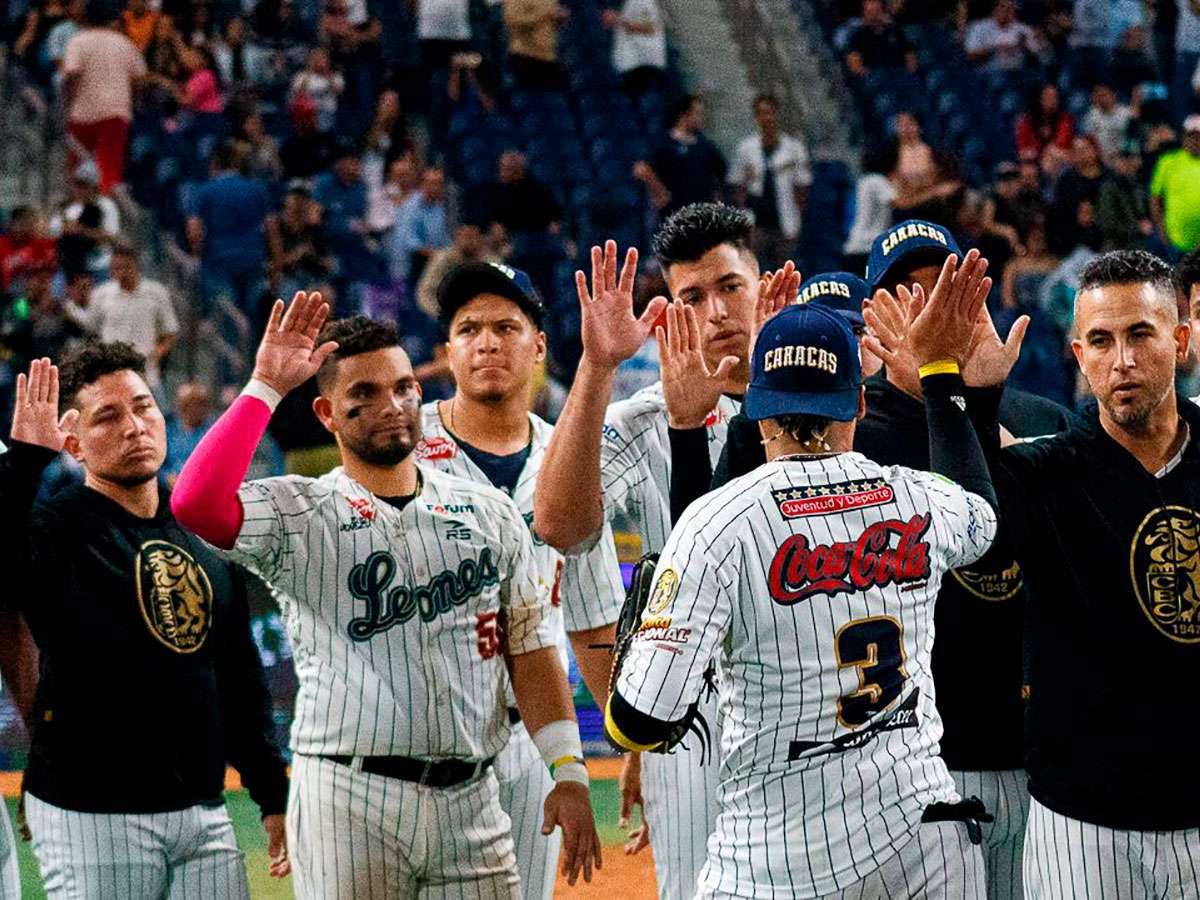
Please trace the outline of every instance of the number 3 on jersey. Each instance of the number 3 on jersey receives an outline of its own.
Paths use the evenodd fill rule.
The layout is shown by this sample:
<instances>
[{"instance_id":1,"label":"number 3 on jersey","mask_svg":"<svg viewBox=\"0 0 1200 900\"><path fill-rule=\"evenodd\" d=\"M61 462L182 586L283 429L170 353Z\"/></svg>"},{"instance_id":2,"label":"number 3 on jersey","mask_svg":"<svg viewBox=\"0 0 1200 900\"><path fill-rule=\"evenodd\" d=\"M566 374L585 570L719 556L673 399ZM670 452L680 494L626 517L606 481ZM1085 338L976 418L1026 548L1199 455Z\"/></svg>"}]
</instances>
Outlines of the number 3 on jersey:
<instances>
[{"instance_id":1,"label":"number 3 on jersey","mask_svg":"<svg viewBox=\"0 0 1200 900\"><path fill-rule=\"evenodd\" d=\"M901 694L907 674L904 668L905 657L900 623L890 616L877 616L852 621L841 627L835 636L835 652L839 669L854 667L857 671L859 685L858 689L839 698L837 704L839 723L852 729L863 725L873 716L887 709Z\"/></svg>"}]
</instances>

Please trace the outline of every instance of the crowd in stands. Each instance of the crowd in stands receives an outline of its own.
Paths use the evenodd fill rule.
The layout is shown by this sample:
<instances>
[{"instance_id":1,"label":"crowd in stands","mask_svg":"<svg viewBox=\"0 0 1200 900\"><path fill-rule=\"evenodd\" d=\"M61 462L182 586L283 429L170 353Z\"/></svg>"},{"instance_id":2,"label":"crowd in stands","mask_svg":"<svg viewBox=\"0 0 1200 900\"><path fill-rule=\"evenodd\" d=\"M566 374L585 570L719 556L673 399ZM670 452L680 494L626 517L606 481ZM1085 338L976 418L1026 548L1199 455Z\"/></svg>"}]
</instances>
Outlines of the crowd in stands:
<instances>
[{"instance_id":1,"label":"crowd in stands","mask_svg":"<svg viewBox=\"0 0 1200 900\"><path fill-rule=\"evenodd\" d=\"M706 134L705 98L685 93L668 53L667 24L656 0L408 0L27 0L10 10L9 60L25 86L21 101L58 117L67 151L67 197L58 209L10 209L0 239L0 421L12 373L89 335L130 340L170 373L172 348L198 339L177 322L212 321L229 346L259 329L271 298L318 287L341 315L360 312L397 319L430 398L448 390L448 372L438 352L437 283L459 261L489 259L526 270L547 300L550 345L546 403L569 381L580 348L572 273L592 244L608 237L643 248L659 219L689 202L722 198L752 209L764 269L793 258L861 272L871 240L897 219L922 218L942 223L993 261L995 311L1002 322L1030 312L1036 319L1015 379L1020 386L1070 404L1077 389L1068 347L1074 274L1099 250L1143 246L1174 262L1200 244L1200 0L792 0L814 8L861 117L862 161L812 161L803 129L784 130L779 100L765 93L753 100L754 131L723 151ZM186 435L201 427L221 398L189 380L233 385L245 377L250 359L216 354L213 372L180 372L162 383L164 401L183 376L188 389L174 409ZM170 244L196 260L195 295L175 296L140 268ZM294 422L284 412L275 436L283 452L325 442L299 399ZM653 348L629 363L628 390L654 379ZM130 244L129 209L153 222L153 242ZM662 286L648 260L641 280L646 294Z\"/></svg>"}]
</instances>

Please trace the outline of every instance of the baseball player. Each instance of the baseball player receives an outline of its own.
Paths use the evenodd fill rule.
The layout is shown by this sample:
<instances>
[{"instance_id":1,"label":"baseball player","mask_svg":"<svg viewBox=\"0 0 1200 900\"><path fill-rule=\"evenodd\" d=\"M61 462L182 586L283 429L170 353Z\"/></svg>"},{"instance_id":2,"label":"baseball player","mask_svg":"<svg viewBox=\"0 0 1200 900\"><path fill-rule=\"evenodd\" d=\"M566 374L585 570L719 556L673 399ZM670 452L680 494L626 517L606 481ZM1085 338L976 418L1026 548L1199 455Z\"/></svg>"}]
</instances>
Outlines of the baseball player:
<instances>
[{"instance_id":1,"label":"baseball player","mask_svg":"<svg viewBox=\"0 0 1200 900\"><path fill-rule=\"evenodd\" d=\"M422 406L422 439L414 452L421 465L502 490L511 497L528 525L532 525L534 488L540 463L551 434L551 425L529 411L534 366L545 358L547 340L541 329L544 308L525 272L489 263L467 263L450 271L439 286L440 320L447 336L447 358L457 388L452 398ZM608 693L614 623L624 594L611 533L606 524L604 535L564 580L564 557L532 533L534 569L552 597L547 619L565 667L568 632L580 670L601 709ZM516 710L510 688L508 702L513 735L495 762L500 788L500 804L511 820L518 865L526 898L552 898L559 836L542 836L537 818L553 783Z\"/></svg>"},{"instance_id":2,"label":"baseball player","mask_svg":"<svg viewBox=\"0 0 1200 900\"><path fill-rule=\"evenodd\" d=\"M318 294L298 294L287 310L277 301L256 358L254 374L243 394L206 435L180 474L172 504L182 521L234 558L253 566L280 594L300 684L292 733L293 787L288 803L289 832L298 898L519 898L521 891L508 818L500 807L493 761L508 741L510 726L504 692L506 664L523 721L556 784L545 801L544 834L561 825L564 843L563 870L572 883L600 860L579 736L567 683L547 621L548 592L537 583L528 528L503 492L416 465L412 452L420 439L420 390L394 328L358 316L321 329L329 310ZM282 397L315 374L319 391L313 411L337 440L343 466L318 479L291 476L241 483L273 409Z\"/></svg>"},{"instance_id":3,"label":"baseball player","mask_svg":"<svg viewBox=\"0 0 1200 900\"><path fill-rule=\"evenodd\" d=\"M720 810L697 894L698 898L984 897L983 866L978 840L979 801L961 802L937 749L941 729L930 672L933 603L947 570L983 556L995 532L994 498L981 450L963 411L957 363L970 343L970 323L955 330L914 324L930 417L946 420L942 430L957 439L952 453L933 448L935 469L958 480L874 462L851 450L856 421L865 413L857 342L843 317L816 305L788 306L764 325L756 341L744 410L760 427L769 462L687 507L661 554L647 607L631 644L618 643L617 674L605 719L609 737L628 749L659 750L701 692L706 661L719 657L723 724ZM987 290L978 268L966 267L929 304L979 308Z\"/></svg>"},{"instance_id":4,"label":"baseball player","mask_svg":"<svg viewBox=\"0 0 1200 900\"><path fill-rule=\"evenodd\" d=\"M36 361L18 379L10 450L0 456L0 563L10 582L6 600L21 611L39 648L39 672L29 758L24 775L25 813L47 894L52 898L150 900L171 896L248 897L245 866L223 798L226 762L233 763L264 815L273 876L288 873L284 820L287 780L260 658L251 634L244 576L176 523L157 477L166 452L165 421L143 376L145 360L127 344L87 344L63 361L62 374L46 359ZM49 502L34 502L43 471L64 448L84 465L85 483L59 491Z\"/></svg>"},{"instance_id":5,"label":"baseball player","mask_svg":"<svg viewBox=\"0 0 1200 900\"><path fill-rule=\"evenodd\" d=\"M593 248L591 292L582 271L575 274L582 311L583 356L567 401L544 455L535 498L535 531L564 552L590 546L618 510L635 522L644 553L660 551L671 528L670 484L676 460L672 443L683 432L702 427L711 464L724 444L727 420L738 411L748 376L748 341L759 279L758 264L748 247L752 225L746 213L718 203L688 205L669 217L654 239L671 296L691 309L697 325L696 341L661 382L608 407L614 369L638 350L667 303L656 297L640 317L633 316L633 291L638 251L629 249L618 281L616 244ZM671 755L645 758L641 788L660 897L674 899L693 895L716 811L717 768L710 755L702 764L698 741ZM716 727L715 700L709 700L704 712ZM659 339L660 352L667 349L667 340Z\"/></svg>"},{"instance_id":6,"label":"baseball player","mask_svg":"<svg viewBox=\"0 0 1200 900\"><path fill-rule=\"evenodd\" d=\"M1058 435L1000 449L994 424L982 432L1000 500L1002 529L996 544L1009 543L1020 562L1029 588L1026 622L1029 679L1025 747L1031 802L1024 851L1024 890L1026 898L1200 898L1200 785L1189 777L1176 777L1159 735L1181 710L1179 688L1194 682L1200 661L1200 552L1200 409L1175 394L1175 372L1188 356L1189 328L1179 317L1177 286L1171 267L1145 251L1119 251L1098 256L1080 271L1073 353L1098 402L1097 410ZM999 368L970 399L977 422L995 422L996 395L1007 371Z\"/></svg>"}]
</instances>

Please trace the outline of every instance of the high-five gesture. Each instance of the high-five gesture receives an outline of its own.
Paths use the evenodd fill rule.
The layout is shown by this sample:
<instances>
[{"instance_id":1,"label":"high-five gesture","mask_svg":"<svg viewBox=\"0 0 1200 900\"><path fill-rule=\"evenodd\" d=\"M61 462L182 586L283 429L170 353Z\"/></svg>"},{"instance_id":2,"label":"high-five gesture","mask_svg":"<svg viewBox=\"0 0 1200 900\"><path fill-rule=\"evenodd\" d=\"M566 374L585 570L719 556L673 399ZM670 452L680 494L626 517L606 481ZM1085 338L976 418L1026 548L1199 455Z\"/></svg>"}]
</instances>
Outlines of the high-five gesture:
<instances>
[{"instance_id":1,"label":"high-five gesture","mask_svg":"<svg viewBox=\"0 0 1200 900\"><path fill-rule=\"evenodd\" d=\"M329 314L330 307L317 292L307 293L301 291L296 294L285 312L283 300L277 300L273 306L267 328L257 351L253 376L283 395L299 386L316 373L327 356L337 348L336 342L327 342L318 347L315 342Z\"/></svg>"},{"instance_id":2,"label":"high-five gesture","mask_svg":"<svg viewBox=\"0 0 1200 900\"><path fill-rule=\"evenodd\" d=\"M581 326L584 355L592 364L605 369L615 369L620 363L634 355L644 342L667 302L664 297L655 297L640 317L633 314L634 285L638 258L637 248L629 248L618 281L617 274L617 244L609 239L603 249L594 246L591 252L592 280L590 293L584 272L576 271L576 285L581 307Z\"/></svg>"},{"instance_id":3,"label":"high-five gesture","mask_svg":"<svg viewBox=\"0 0 1200 900\"><path fill-rule=\"evenodd\" d=\"M788 260L782 268L774 272L768 271L762 273L759 282L755 310L755 317L751 333L749 346L751 354L758 334L766 321L792 302L796 298L802 279L793 262Z\"/></svg>"},{"instance_id":4,"label":"high-five gesture","mask_svg":"<svg viewBox=\"0 0 1200 900\"><path fill-rule=\"evenodd\" d=\"M670 426L679 429L695 428L703 425L718 402L730 376L739 361L736 356L725 356L714 371L709 368L702 351L701 331L694 308L677 300L666 308L667 326L665 334L661 325L656 329L662 386Z\"/></svg>"},{"instance_id":5,"label":"high-five gesture","mask_svg":"<svg viewBox=\"0 0 1200 900\"><path fill-rule=\"evenodd\" d=\"M66 437L79 415L78 410L68 410L60 419L58 411L59 399L59 375L57 367L47 358L32 361L28 375L24 373L18 374L16 383L14 415L10 435L14 441L35 445L57 452L62 450Z\"/></svg>"},{"instance_id":6,"label":"high-five gesture","mask_svg":"<svg viewBox=\"0 0 1200 900\"><path fill-rule=\"evenodd\" d=\"M985 274L989 263L975 250L970 250L959 265L958 257L952 254L947 257L931 295L925 300L922 287L915 287L914 300L922 307L909 327L908 341L912 354L920 365L942 360L953 360L963 367L970 353L977 322L993 282Z\"/></svg>"},{"instance_id":7,"label":"high-five gesture","mask_svg":"<svg viewBox=\"0 0 1200 900\"><path fill-rule=\"evenodd\" d=\"M863 340L865 349L877 356L886 366L888 380L901 390L915 397L920 397L918 363L908 342L908 332L913 320L923 307L925 294L919 291L919 300L905 285L899 285L895 294L882 289L876 291L873 297L863 302L863 315L868 331Z\"/></svg>"},{"instance_id":8,"label":"high-five gesture","mask_svg":"<svg viewBox=\"0 0 1200 900\"><path fill-rule=\"evenodd\" d=\"M1030 322L1029 315L1022 315L1013 323L1006 341L1001 342L989 311L985 305L980 312L975 325L970 352L962 371L964 383L970 386L981 387L1002 384L1017 361L1022 343Z\"/></svg>"}]
</instances>

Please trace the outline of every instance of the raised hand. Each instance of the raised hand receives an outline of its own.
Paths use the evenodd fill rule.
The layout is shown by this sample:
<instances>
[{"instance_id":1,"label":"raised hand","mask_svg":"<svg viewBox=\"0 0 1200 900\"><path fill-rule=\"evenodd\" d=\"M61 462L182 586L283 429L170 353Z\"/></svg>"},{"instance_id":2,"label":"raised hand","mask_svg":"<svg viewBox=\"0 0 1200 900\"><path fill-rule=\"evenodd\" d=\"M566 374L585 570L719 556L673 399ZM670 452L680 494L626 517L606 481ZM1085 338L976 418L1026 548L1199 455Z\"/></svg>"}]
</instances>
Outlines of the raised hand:
<instances>
[{"instance_id":1,"label":"raised hand","mask_svg":"<svg viewBox=\"0 0 1200 900\"><path fill-rule=\"evenodd\" d=\"M565 781L557 784L547 797L544 804L544 821L542 832L545 836L551 834L556 826L562 828L562 873L568 880L568 884L574 886L582 868L585 882L590 882L593 868L599 869L602 865L601 846L595 826L594 816L587 786L576 782Z\"/></svg>"},{"instance_id":2,"label":"raised hand","mask_svg":"<svg viewBox=\"0 0 1200 900\"><path fill-rule=\"evenodd\" d=\"M702 352L701 332L694 308L676 300L666 308L667 326L665 334L660 325L656 331L660 363L660 372L669 425L680 430L704 426L708 416L717 405L729 377L739 361L735 356L725 356L714 370L710 370Z\"/></svg>"},{"instance_id":3,"label":"raised hand","mask_svg":"<svg viewBox=\"0 0 1200 900\"><path fill-rule=\"evenodd\" d=\"M653 325L667 303L664 297L655 297L640 317L633 315L633 293L638 257L636 248L629 248L618 281L617 274L617 244L609 239L603 248L593 247L591 252L592 280L590 293L583 271L576 271L576 285L581 307L581 330L585 358L591 363L605 369L613 369L636 353L648 336Z\"/></svg>"},{"instance_id":4,"label":"raised hand","mask_svg":"<svg viewBox=\"0 0 1200 900\"><path fill-rule=\"evenodd\" d=\"M894 385L914 397L920 397L919 365L908 343L908 332L912 322L923 306L923 293L920 302L906 286L900 285L895 295L885 290L878 290L871 299L864 301L863 314L868 331L863 340L864 347L883 361L887 369L888 380Z\"/></svg>"},{"instance_id":5,"label":"raised hand","mask_svg":"<svg viewBox=\"0 0 1200 900\"><path fill-rule=\"evenodd\" d=\"M941 360L954 360L963 369L970 354L977 322L984 307L993 281L985 275L989 263L975 250L970 250L960 264L957 255L948 256L931 294L909 327L908 342L912 353L920 365ZM919 304L923 299L923 291L918 285L913 293Z\"/></svg>"},{"instance_id":6,"label":"raised hand","mask_svg":"<svg viewBox=\"0 0 1200 900\"><path fill-rule=\"evenodd\" d=\"M962 371L964 383L976 387L993 386L1003 383L1019 357L1020 349L1030 322L1030 316L1022 315L1014 322L1005 341L1001 342L989 311L985 304L976 320L969 353Z\"/></svg>"},{"instance_id":7,"label":"raised hand","mask_svg":"<svg viewBox=\"0 0 1200 900\"><path fill-rule=\"evenodd\" d=\"M19 373L16 382L14 414L10 435L13 441L39 446L57 452L62 450L65 441L79 414L78 410L69 410L60 418L58 411L59 401L59 375L57 367L47 358L32 361L28 375Z\"/></svg>"},{"instance_id":8,"label":"raised hand","mask_svg":"<svg viewBox=\"0 0 1200 900\"><path fill-rule=\"evenodd\" d=\"M302 291L296 294L285 312L283 300L277 300L273 306L267 328L257 351L253 376L283 395L301 385L316 373L328 355L337 348L336 342L327 342L318 347L315 342L331 310L318 292L306 293Z\"/></svg>"},{"instance_id":9,"label":"raised hand","mask_svg":"<svg viewBox=\"0 0 1200 900\"><path fill-rule=\"evenodd\" d=\"M760 277L755 308L755 316L750 338L749 348L752 354L757 336L766 321L792 302L796 298L802 278L792 261L787 261L780 270L774 272L766 271Z\"/></svg>"}]
</instances>

